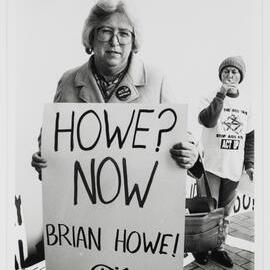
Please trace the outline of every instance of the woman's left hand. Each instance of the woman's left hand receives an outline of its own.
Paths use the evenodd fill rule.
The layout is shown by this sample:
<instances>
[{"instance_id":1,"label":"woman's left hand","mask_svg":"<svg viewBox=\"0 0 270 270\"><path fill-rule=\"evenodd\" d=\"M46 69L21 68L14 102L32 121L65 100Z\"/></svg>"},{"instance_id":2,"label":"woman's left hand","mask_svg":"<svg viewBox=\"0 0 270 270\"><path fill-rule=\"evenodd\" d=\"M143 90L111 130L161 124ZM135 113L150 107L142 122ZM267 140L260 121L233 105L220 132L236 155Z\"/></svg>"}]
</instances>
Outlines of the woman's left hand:
<instances>
[{"instance_id":1,"label":"woman's left hand","mask_svg":"<svg viewBox=\"0 0 270 270\"><path fill-rule=\"evenodd\" d=\"M250 181L253 181L254 177L254 169L252 168L250 168L246 170L247 175L248 174Z\"/></svg>"},{"instance_id":2,"label":"woman's left hand","mask_svg":"<svg viewBox=\"0 0 270 270\"><path fill-rule=\"evenodd\" d=\"M199 154L198 148L196 146L193 142L189 141L190 142L181 142L174 145L170 150L171 157L175 160L178 165L179 166L185 169L190 169L194 165L198 158Z\"/></svg>"}]
</instances>

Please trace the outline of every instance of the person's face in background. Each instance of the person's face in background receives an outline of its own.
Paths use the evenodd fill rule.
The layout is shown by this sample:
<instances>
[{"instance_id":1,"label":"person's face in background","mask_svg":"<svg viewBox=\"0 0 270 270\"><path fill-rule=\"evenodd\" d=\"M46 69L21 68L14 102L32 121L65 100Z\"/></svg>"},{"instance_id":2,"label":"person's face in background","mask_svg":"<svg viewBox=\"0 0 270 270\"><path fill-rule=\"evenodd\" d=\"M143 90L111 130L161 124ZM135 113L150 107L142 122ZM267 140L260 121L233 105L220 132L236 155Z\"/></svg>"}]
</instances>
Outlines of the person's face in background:
<instances>
[{"instance_id":1,"label":"person's face in background","mask_svg":"<svg viewBox=\"0 0 270 270\"><path fill-rule=\"evenodd\" d=\"M232 67L228 66L230 67L225 67L222 71L221 76L221 80L224 86L225 86L228 88L228 92L234 93L237 91L239 83L241 79L241 75L238 69L234 67Z\"/></svg>"},{"instance_id":2,"label":"person's face in background","mask_svg":"<svg viewBox=\"0 0 270 270\"><path fill-rule=\"evenodd\" d=\"M122 71L127 65L129 56L132 50L133 37L132 33L133 29L125 15L117 13L115 13L110 16L98 26L95 32L93 44L93 47L95 63L99 71L103 73L103 75L113 75L118 73Z\"/></svg>"}]
</instances>

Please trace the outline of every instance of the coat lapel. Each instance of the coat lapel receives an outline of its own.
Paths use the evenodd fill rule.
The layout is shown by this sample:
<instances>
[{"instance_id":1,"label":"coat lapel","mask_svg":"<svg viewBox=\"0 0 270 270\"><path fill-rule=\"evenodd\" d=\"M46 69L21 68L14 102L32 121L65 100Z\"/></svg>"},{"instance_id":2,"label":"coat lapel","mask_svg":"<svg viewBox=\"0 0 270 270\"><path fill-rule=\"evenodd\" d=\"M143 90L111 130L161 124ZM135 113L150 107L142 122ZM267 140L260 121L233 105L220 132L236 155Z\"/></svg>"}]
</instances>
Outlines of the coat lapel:
<instances>
[{"instance_id":1,"label":"coat lapel","mask_svg":"<svg viewBox=\"0 0 270 270\"><path fill-rule=\"evenodd\" d=\"M78 95L81 100L88 103L90 102L93 103L93 102L98 103L104 103L105 101L97 84L91 69L89 68L89 64L92 59L90 58L89 62L85 63L78 71L76 75L75 80L74 82L76 87L78 87L79 91Z\"/></svg>"}]
</instances>

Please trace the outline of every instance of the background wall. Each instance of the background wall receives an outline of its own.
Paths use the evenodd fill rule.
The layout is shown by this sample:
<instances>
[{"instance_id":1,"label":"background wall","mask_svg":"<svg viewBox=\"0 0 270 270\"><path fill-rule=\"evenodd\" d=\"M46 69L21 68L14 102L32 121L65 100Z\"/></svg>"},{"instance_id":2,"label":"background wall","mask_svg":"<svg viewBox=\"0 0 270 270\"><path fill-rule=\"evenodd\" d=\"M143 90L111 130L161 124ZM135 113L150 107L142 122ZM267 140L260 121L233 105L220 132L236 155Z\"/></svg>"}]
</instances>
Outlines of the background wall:
<instances>
[{"instance_id":1,"label":"background wall","mask_svg":"<svg viewBox=\"0 0 270 270\"><path fill-rule=\"evenodd\" d=\"M197 134L200 130L197 124L195 112L196 105L202 95L209 91L217 88L220 84L217 71L219 64L225 57L233 55L242 55L247 65L247 77L241 85L242 91L250 91L256 106L260 101L260 58L261 54L260 29L260 10L257 1L249 0L228 0L224 1L210 0L168 0L164 1L146 0L136 0L136 12L139 16L140 25L143 32L143 45L140 53L144 59L157 65L168 75L176 101L181 101L184 97L191 105L191 128ZM13 30L10 34L11 76L14 80L11 84L14 92L12 105L15 113L15 163L16 193L22 195L25 224L30 253L34 250L34 246L40 238L42 233L42 211L41 182L37 179L37 175L30 165L32 155L37 149L37 138L42 121L43 104L52 101L58 80L64 71L79 65L88 60L81 42L81 33L82 27L93 1L85 0L76 1L66 0L43 1L39 0L11 0L12 10L10 17Z\"/></svg>"}]
</instances>

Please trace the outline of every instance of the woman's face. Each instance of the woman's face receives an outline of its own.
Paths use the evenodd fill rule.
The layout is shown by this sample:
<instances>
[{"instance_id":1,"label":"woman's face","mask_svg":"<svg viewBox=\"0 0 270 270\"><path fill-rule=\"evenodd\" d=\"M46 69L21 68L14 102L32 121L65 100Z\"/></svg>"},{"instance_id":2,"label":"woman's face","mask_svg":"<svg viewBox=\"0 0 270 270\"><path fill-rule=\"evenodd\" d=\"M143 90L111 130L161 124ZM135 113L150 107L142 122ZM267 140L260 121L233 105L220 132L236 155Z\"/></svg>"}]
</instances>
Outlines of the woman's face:
<instances>
[{"instance_id":1,"label":"woman's face","mask_svg":"<svg viewBox=\"0 0 270 270\"><path fill-rule=\"evenodd\" d=\"M100 70L106 73L110 73L114 74L121 71L126 67L130 53L131 53L133 40L132 32L133 30L126 16L118 13L115 13L110 16L98 26L95 32L94 36L93 49L95 57L95 63ZM111 75L109 74L103 74L106 75Z\"/></svg>"},{"instance_id":2,"label":"woman's face","mask_svg":"<svg viewBox=\"0 0 270 270\"><path fill-rule=\"evenodd\" d=\"M221 80L223 84L231 84L238 85L240 81L241 77L241 75L238 69L234 67L225 67L222 71L221 76Z\"/></svg>"}]
</instances>

